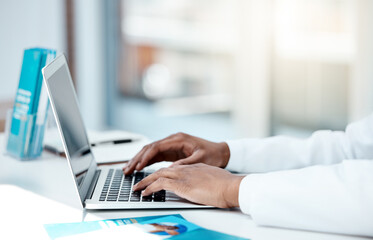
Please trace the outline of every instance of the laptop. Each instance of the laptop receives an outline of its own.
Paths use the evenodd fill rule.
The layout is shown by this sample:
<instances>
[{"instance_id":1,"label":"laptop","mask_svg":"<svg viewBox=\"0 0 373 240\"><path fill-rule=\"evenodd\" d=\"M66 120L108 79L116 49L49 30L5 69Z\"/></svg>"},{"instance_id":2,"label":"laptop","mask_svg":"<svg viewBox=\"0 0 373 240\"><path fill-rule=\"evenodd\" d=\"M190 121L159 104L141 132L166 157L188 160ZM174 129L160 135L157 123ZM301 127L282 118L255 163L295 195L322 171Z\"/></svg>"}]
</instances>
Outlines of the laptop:
<instances>
[{"instance_id":1,"label":"laptop","mask_svg":"<svg viewBox=\"0 0 373 240\"><path fill-rule=\"evenodd\" d=\"M146 197L141 195L141 193L132 191L132 186L151 173L149 172L140 171L128 176L123 174L122 168L99 167L92 153L86 130L80 113L76 95L71 76L66 59L64 55L60 55L52 62L42 69L44 80L53 112L66 155L69 166L82 207L89 209L154 209L165 208L169 209L176 208L208 208L212 206L197 205L181 198L170 192L162 190Z\"/></svg>"}]
</instances>

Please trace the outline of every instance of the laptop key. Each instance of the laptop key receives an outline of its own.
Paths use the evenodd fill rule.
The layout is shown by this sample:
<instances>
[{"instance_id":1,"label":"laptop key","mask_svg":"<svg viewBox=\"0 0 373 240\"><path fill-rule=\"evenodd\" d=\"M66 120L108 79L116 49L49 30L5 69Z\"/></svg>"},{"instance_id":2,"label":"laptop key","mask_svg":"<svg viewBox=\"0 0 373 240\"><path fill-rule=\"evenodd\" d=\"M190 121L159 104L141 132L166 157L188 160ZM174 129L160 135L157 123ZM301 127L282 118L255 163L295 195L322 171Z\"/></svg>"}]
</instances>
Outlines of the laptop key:
<instances>
[{"instance_id":1,"label":"laptop key","mask_svg":"<svg viewBox=\"0 0 373 240\"><path fill-rule=\"evenodd\" d=\"M154 202L165 202L165 198L154 198Z\"/></svg>"},{"instance_id":2,"label":"laptop key","mask_svg":"<svg viewBox=\"0 0 373 240\"><path fill-rule=\"evenodd\" d=\"M164 202L165 200L165 190L161 190L161 191L154 193L154 201L157 202Z\"/></svg>"},{"instance_id":3,"label":"laptop key","mask_svg":"<svg viewBox=\"0 0 373 240\"><path fill-rule=\"evenodd\" d=\"M138 177L143 178L145 173L143 172L136 172L135 175L135 177Z\"/></svg>"},{"instance_id":4,"label":"laptop key","mask_svg":"<svg viewBox=\"0 0 373 240\"><path fill-rule=\"evenodd\" d=\"M153 198L152 195L148 195L150 196L143 196L142 199L143 202L152 202Z\"/></svg>"},{"instance_id":5,"label":"laptop key","mask_svg":"<svg viewBox=\"0 0 373 240\"><path fill-rule=\"evenodd\" d=\"M140 191L135 191L137 192L132 192L132 196L140 197L141 194Z\"/></svg>"}]
</instances>

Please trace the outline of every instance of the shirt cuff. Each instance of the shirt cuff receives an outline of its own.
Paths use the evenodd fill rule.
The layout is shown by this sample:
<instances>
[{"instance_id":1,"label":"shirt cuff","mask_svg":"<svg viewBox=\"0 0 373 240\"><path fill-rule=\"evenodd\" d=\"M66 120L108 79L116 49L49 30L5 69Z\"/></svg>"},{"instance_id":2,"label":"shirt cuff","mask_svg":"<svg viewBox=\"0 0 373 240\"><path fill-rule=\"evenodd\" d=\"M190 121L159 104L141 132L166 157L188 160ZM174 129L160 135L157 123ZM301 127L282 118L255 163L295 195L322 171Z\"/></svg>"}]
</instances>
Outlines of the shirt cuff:
<instances>
[{"instance_id":1,"label":"shirt cuff","mask_svg":"<svg viewBox=\"0 0 373 240\"><path fill-rule=\"evenodd\" d=\"M242 212L246 214L251 215L253 207L254 207L254 194L253 194L259 186L260 189L260 174L250 174L243 178L240 184L239 189L239 205Z\"/></svg>"},{"instance_id":2,"label":"shirt cuff","mask_svg":"<svg viewBox=\"0 0 373 240\"><path fill-rule=\"evenodd\" d=\"M245 153L245 147L242 140L230 140L226 142L229 148L230 154L230 158L226 167L228 170L240 172L242 169L242 164L244 157Z\"/></svg>"}]
</instances>

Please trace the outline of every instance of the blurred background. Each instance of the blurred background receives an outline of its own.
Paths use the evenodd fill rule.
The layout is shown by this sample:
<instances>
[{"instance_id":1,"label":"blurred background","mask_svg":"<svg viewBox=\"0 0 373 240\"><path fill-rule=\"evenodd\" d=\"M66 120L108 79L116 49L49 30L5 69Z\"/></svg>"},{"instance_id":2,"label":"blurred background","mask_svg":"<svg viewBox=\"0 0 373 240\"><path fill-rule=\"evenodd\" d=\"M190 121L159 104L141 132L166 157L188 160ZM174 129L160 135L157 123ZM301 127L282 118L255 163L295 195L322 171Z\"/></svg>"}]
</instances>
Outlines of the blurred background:
<instances>
[{"instance_id":1,"label":"blurred background","mask_svg":"<svg viewBox=\"0 0 373 240\"><path fill-rule=\"evenodd\" d=\"M0 131L4 128L5 109L11 108L18 83L24 49L37 46L53 48L67 56L78 95L83 116L88 129L120 129L144 134L154 140L181 131L216 141L245 137L262 137L281 134L303 137L318 129L343 130L347 123L368 115L373 109L373 1L367 0L74 0L0 0Z\"/></svg>"}]
</instances>

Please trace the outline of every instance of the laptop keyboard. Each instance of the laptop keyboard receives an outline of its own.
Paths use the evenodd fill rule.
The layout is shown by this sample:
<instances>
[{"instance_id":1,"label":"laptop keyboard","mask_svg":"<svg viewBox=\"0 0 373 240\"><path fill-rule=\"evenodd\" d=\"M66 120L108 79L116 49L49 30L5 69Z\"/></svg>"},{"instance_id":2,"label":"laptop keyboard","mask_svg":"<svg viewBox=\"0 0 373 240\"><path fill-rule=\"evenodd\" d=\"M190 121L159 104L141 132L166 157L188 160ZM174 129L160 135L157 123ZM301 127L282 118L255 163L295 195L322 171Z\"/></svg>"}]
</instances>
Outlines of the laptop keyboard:
<instances>
[{"instance_id":1,"label":"laptop keyboard","mask_svg":"<svg viewBox=\"0 0 373 240\"><path fill-rule=\"evenodd\" d=\"M148 196L141 196L141 191L132 191L132 187L137 183L150 174L150 173L141 172L137 172L131 175L125 176L122 170L118 169L110 169L100 196L99 201L126 202L164 202L166 194L164 190L154 193Z\"/></svg>"}]
</instances>

